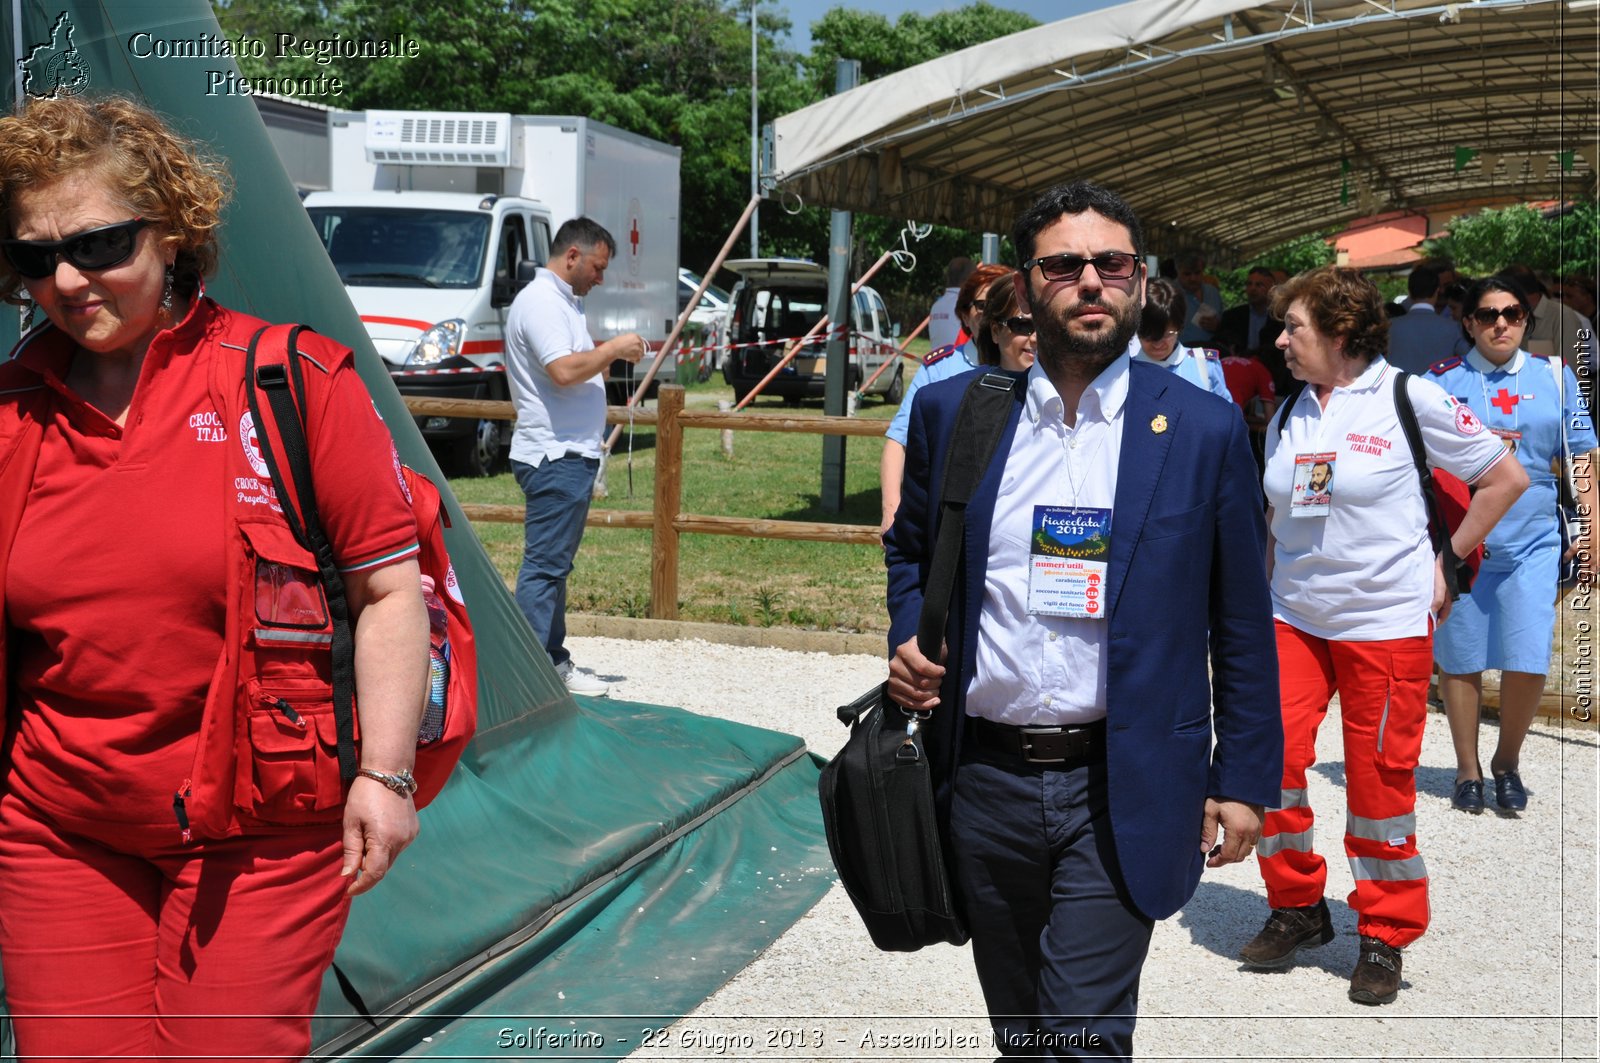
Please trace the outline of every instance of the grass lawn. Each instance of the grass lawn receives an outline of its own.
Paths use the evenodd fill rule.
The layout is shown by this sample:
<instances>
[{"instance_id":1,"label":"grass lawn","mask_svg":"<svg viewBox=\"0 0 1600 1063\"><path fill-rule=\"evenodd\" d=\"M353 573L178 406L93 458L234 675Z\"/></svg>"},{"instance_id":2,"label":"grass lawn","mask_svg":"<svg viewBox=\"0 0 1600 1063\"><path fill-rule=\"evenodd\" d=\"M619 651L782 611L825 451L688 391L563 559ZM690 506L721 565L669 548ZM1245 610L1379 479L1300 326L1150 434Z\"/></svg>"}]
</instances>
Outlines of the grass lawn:
<instances>
[{"instance_id":1,"label":"grass lawn","mask_svg":"<svg viewBox=\"0 0 1600 1063\"><path fill-rule=\"evenodd\" d=\"M686 533L680 537L679 617L688 620L762 626L784 625L825 630L886 631L882 553L878 547L759 539ZM823 436L739 431L734 434L734 457L724 456L717 430L685 429L682 505L685 513L876 525L880 514L879 465L882 444L874 438L846 438L845 511L827 514L819 506ZM569 611L645 617L649 598L650 532L642 530L591 527L585 534L569 584ZM622 433L605 470L609 497L594 501L594 510L651 510L653 502L655 458L653 427L643 427ZM522 524L474 524L500 574L512 582L522 554ZM513 477L507 473L489 478L452 480L451 485L463 503L522 504L522 494ZM719 399L732 401L732 391L718 380L691 386L686 401L691 408L715 408ZM822 400L808 400L796 409L773 399L757 399L754 410L821 416ZM887 421L896 409L871 396L862 402L858 416Z\"/></svg>"}]
</instances>

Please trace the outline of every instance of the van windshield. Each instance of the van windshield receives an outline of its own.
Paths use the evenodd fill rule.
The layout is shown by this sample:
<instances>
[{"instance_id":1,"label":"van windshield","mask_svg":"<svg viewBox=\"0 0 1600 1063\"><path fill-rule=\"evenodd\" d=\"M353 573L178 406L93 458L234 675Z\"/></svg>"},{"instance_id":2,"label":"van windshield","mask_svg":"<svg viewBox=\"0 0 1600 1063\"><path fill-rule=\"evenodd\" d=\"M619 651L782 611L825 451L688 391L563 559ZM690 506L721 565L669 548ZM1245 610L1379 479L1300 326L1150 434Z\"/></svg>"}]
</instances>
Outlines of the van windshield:
<instances>
[{"instance_id":1,"label":"van windshield","mask_svg":"<svg viewBox=\"0 0 1600 1063\"><path fill-rule=\"evenodd\" d=\"M320 206L308 208L309 216L343 283L352 286L381 286L448 289L468 289L480 286L487 256L490 216L481 213L431 209Z\"/></svg>"}]
</instances>

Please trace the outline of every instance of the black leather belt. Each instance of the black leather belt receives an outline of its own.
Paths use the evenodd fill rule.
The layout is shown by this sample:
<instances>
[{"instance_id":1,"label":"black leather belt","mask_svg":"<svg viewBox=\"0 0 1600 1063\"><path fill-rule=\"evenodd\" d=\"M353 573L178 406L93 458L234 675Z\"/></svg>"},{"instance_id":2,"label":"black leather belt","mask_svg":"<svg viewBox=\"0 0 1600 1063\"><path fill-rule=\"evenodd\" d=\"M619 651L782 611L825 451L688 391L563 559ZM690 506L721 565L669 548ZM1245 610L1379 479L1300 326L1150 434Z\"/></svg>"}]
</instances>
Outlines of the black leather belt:
<instances>
[{"instance_id":1,"label":"black leather belt","mask_svg":"<svg viewBox=\"0 0 1600 1063\"><path fill-rule=\"evenodd\" d=\"M1103 719L1079 726L1065 727L1047 727L1007 725L979 717L967 717L967 736L981 748L1010 756L1029 763L1054 764L1099 760L1105 757L1105 723Z\"/></svg>"}]
</instances>

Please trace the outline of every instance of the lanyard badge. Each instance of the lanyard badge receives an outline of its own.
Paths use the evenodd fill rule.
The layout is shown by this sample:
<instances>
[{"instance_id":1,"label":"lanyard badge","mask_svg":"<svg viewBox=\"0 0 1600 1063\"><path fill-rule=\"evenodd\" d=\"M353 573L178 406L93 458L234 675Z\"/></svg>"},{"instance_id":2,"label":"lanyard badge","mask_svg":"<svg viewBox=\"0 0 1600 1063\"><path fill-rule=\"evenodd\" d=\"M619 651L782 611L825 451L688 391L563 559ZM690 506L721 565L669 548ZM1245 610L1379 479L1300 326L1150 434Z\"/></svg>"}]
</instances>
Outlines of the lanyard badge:
<instances>
[{"instance_id":1,"label":"lanyard badge","mask_svg":"<svg viewBox=\"0 0 1600 1063\"><path fill-rule=\"evenodd\" d=\"M1295 470L1291 498L1291 518L1324 518L1329 514L1333 497L1334 472L1338 454L1331 452L1303 453L1295 455Z\"/></svg>"},{"instance_id":2,"label":"lanyard badge","mask_svg":"<svg viewBox=\"0 0 1600 1063\"><path fill-rule=\"evenodd\" d=\"M1106 576L1109 561L1111 510L1107 508L1035 505L1030 546L1028 586L1028 610L1030 614L1100 620L1105 618Z\"/></svg>"}]
</instances>

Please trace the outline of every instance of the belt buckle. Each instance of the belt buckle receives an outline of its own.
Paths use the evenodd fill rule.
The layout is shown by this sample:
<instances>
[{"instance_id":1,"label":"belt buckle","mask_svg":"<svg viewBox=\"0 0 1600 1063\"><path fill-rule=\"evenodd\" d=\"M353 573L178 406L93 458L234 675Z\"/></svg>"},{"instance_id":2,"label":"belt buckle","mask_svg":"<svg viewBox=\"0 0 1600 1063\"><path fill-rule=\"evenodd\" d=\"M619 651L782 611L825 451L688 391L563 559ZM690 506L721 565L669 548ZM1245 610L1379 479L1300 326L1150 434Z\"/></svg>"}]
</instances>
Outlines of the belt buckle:
<instances>
[{"instance_id":1,"label":"belt buckle","mask_svg":"<svg viewBox=\"0 0 1600 1063\"><path fill-rule=\"evenodd\" d=\"M1024 761L1032 763L1062 763L1066 761L1067 757L1044 757L1035 755L1031 739L1035 736L1048 736L1059 735L1067 733L1067 727L1055 726L1057 727L1025 727L1019 728L1019 736L1021 740Z\"/></svg>"}]
</instances>

